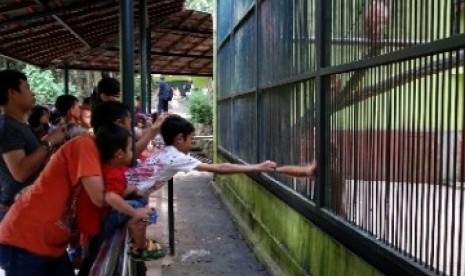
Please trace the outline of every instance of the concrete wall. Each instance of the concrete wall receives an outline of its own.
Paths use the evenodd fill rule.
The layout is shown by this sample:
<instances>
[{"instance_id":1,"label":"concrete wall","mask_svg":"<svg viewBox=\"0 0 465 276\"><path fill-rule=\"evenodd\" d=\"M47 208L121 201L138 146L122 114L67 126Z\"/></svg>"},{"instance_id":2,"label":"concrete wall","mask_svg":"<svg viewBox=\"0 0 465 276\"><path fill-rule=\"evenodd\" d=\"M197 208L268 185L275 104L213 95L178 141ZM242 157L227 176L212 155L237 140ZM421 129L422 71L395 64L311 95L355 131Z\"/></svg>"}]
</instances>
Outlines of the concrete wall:
<instances>
[{"instance_id":1,"label":"concrete wall","mask_svg":"<svg viewBox=\"0 0 465 276\"><path fill-rule=\"evenodd\" d=\"M272 275L343 275L350 276L377 275L381 274L357 256L322 231L250 178L244 175L236 175L232 176L218 176L215 186L221 197L232 213L239 227L247 238L258 257L269 269ZM224 161L219 158L218 162Z\"/></svg>"}]
</instances>

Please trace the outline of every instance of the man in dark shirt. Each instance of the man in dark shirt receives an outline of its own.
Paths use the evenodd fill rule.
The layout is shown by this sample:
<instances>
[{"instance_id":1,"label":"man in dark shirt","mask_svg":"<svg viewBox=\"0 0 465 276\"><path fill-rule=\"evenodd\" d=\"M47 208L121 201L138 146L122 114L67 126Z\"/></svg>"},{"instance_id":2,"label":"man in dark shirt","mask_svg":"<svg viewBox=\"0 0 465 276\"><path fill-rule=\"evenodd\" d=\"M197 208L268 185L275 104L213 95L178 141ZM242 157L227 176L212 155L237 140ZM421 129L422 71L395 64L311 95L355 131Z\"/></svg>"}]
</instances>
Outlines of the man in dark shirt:
<instances>
[{"instance_id":1,"label":"man in dark shirt","mask_svg":"<svg viewBox=\"0 0 465 276\"><path fill-rule=\"evenodd\" d=\"M163 76L160 78L160 82L158 86L158 113L167 112L168 110L168 104L171 99L172 95L171 86L170 88L169 84L165 82L165 78Z\"/></svg>"},{"instance_id":2,"label":"man in dark shirt","mask_svg":"<svg viewBox=\"0 0 465 276\"><path fill-rule=\"evenodd\" d=\"M16 195L23 188L31 184L39 174L54 146L60 143L64 140L65 134L62 128L58 128L52 133L46 136L42 141L38 141L31 129L27 124L27 117L34 105L34 96L30 89L26 76L21 72L13 70L0 70L0 104L4 112L0 117L0 222L14 200Z\"/></svg>"}]
</instances>

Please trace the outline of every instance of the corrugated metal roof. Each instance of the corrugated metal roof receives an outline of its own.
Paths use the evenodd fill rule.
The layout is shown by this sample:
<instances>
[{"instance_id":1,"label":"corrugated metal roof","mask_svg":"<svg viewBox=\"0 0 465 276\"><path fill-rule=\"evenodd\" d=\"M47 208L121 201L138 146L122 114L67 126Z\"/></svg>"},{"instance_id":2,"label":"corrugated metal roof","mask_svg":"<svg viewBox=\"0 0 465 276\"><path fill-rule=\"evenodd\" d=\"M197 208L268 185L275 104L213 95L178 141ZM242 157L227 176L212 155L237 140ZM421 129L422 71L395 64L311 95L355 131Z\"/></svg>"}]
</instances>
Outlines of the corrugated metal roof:
<instances>
[{"instance_id":1,"label":"corrugated metal roof","mask_svg":"<svg viewBox=\"0 0 465 276\"><path fill-rule=\"evenodd\" d=\"M5 0L0 2L0 54L19 60L42 67L67 67L71 69L119 71L119 1L111 0ZM212 75L213 53L212 55L213 35L211 14L195 11L183 10L184 1L168 0L147 0L147 9L151 30L152 52L152 73L200 75ZM137 2L135 6L135 52L139 53L138 24L139 12ZM137 69L139 61L136 57L135 64Z\"/></svg>"}]
</instances>

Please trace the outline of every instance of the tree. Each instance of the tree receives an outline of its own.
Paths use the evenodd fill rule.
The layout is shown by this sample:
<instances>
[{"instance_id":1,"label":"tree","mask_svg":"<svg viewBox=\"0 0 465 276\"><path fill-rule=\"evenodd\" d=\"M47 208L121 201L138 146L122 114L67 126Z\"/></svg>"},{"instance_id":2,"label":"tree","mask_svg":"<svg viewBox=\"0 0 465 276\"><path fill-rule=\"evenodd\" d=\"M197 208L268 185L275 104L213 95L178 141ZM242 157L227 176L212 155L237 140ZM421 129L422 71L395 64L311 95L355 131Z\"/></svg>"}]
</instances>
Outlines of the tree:
<instances>
[{"instance_id":1,"label":"tree","mask_svg":"<svg viewBox=\"0 0 465 276\"><path fill-rule=\"evenodd\" d=\"M187 2L186 0L185 8L188 9L201 11L209 13L213 13L213 7L214 9L213 0L188 0Z\"/></svg>"},{"instance_id":2,"label":"tree","mask_svg":"<svg viewBox=\"0 0 465 276\"><path fill-rule=\"evenodd\" d=\"M37 104L53 104L56 98L60 95L64 93L64 83L56 79L53 74L51 70L44 70L34 66L30 65L26 65L24 72L26 75L32 91L35 93ZM76 94L76 89L74 85L70 84L69 86L69 90L72 95Z\"/></svg>"}]
</instances>

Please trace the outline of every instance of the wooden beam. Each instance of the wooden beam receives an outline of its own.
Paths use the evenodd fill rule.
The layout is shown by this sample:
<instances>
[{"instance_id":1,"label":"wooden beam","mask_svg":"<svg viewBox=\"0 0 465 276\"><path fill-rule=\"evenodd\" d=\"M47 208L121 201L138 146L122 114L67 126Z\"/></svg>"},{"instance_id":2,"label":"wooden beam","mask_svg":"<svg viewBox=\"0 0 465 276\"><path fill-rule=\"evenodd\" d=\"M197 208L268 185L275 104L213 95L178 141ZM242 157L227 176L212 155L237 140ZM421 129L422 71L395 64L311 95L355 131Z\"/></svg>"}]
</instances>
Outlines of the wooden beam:
<instances>
[{"instance_id":1,"label":"wooden beam","mask_svg":"<svg viewBox=\"0 0 465 276\"><path fill-rule=\"evenodd\" d=\"M92 19L80 21L77 23L76 24L77 27L82 28L88 28L88 26L95 26L96 23L100 23L105 22L112 19L116 19L113 21L116 21L118 26L118 22L119 18L118 15L118 11L114 11L113 13L109 13L108 15L99 15L99 17L93 17Z\"/></svg>"},{"instance_id":2,"label":"wooden beam","mask_svg":"<svg viewBox=\"0 0 465 276\"><path fill-rule=\"evenodd\" d=\"M26 58L29 60L39 60L42 62L38 62L44 66L49 66L46 64L48 64L53 60L54 60L56 56L59 56L64 54L70 51L72 51L76 44L72 45L69 46L71 47L61 49L53 52L43 54L39 56L33 56L32 58L28 57Z\"/></svg>"},{"instance_id":3,"label":"wooden beam","mask_svg":"<svg viewBox=\"0 0 465 276\"><path fill-rule=\"evenodd\" d=\"M4 29L16 24L21 23L25 23L29 22L34 21L43 17L60 14L67 12L92 9L99 6L109 3L113 3L113 0L102 0L97 2L91 1L86 1L84 4L82 1L74 2L70 4L57 7L53 8L45 9L41 11L29 14L25 14L5 20L0 21L0 29Z\"/></svg>"},{"instance_id":4,"label":"wooden beam","mask_svg":"<svg viewBox=\"0 0 465 276\"><path fill-rule=\"evenodd\" d=\"M190 50L185 52L187 54L191 52L196 48L206 42L207 40L212 39L214 38L211 37L207 37L209 38L205 38L203 39L199 42L195 44L194 45Z\"/></svg>"},{"instance_id":5,"label":"wooden beam","mask_svg":"<svg viewBox=\"0 0 465 276\"><path fill-rule=\"evenodd\" d=\"M152 51L151 50L151 55L154 56L177 57L180 58L205 59L213 59L213 56L197 55L193 55L182 53L175 53L167 51L166 52ZM119 52L119 48L117 47L110 47L106 49L105 50L105 51L114 52ZM139 50L135 50L135 53L139 53Z\"/></svg>"},{"instance_id":6,"label":"wooden beam","mask_svg":"<svg viewBox=\"0 0 465 276\"><path fill-rule=\"evenodd\" d=\"M13 48L17 51L21 51L21 50L37 44L48 43L52 48L53 46L54 40L59 40L67 38L70 39L70 34L62 29L51 33L41 33L36 36L32 37L24 37L20 39L14 40L10 39L9 42L2 42L1 48L5 49L9 48Z\"/></svg>"},{"instance_id":7,"label":"wooden beam","mask_svg":"<svg viewBox=\"0 0 465 276\"><path fill-rule=\"evenodd\" d=\"M33 7L34 5L27 1L24 2L16 3L15 4L2 7L0 7L0 13L7 13L9 12L18 10L26 8Z\"/></svg>"},{"instance_id":8,"label":"wooden beam","mask_svg":"<svg viewBox=\"0 0 465 276\"><path fill-rule=\"evenodd\" d=\"M196 23L196 27L200 28L202 25L211 20L212 20L212 16L208 14L205 17L204 15L204 19L199 22L201 23L197 24Z\"/></svg>"},{"instance_id":9,"label":"wooden beam","mask_svg":"<svg viewBox=\"0 0 465 276\"><path fill-rule=\"evenodd\" d=\"M89 21L97 18L94 15L99 14L98 18L102 18L108 14L117 14L114 16L118 17L119 6L112 2L92 10L92 12L90 13L86 11L82 11L73 13L71 17L69 18L68 22L73 23L74 25Z\"/></svg>"},{"instance_id":10,"label":"wooden beam","mask_svg":"<svg viewBox=\"0 0 465 276\"><path fill-rule=\"evenodd\" d=\"M91 47L88 42L84 39L68 24L61 18L57 15L52 15L52 19L53 17L63 28L69 32L77 39L87 48L91 48ZM46 9L50 9L52 8L48 5L49 4L43 1L45 0L33 0L37 3L43 5Z\"/></svg>"},{"instance_id":11,"label":"wooden beam","mask_svg":"<svg viewBox=\"0 0 465 276\"><path fill-rule=\"evenodd\" d=\"M181 29L183 24L191 17L194 12L195 11L191 11L177 24L177 28L180 29ZM186 36L185 36L168 46L170 47L166 47L165 50L166 52L166 49L170 49L174 47L182 41ZM209 16L204 19L201 22L198 26L200 26L210 19L210 17ZM203 39L200 43L204 43L205 41L206 40L212 38L212 34L210 34L210 36ZM191 51L193 51L191 50L199 45L200 44L197 44L187 52L184 54L186 54ZM190 63L188 62L182 69L186 68ZM171 65L172 61L171 63L167 66Z\"/></svg>"},{"instance_id":12,"label":"wooden beam","mask_svg":"<svg viewBox=\"0 0 465 276\"><path fill-rule=\"evenodd\" d=\"M151 52L152 57L153 56L157 56L172 57L184 58L199 59L213 59L213 56L197 55L193 55L185 54L181 53L181 54L176 53L164 52L156 52L155 51Z\"/></svg>"},{"instance_id":13,"label":"wooden beam","mask_svg":"<svg viewBox=\"0 0 465 276\"><path fill-rule=\"evenodd\" d=\"M59 27L52 26L54 27L51 28L42 30L39 32L27 33L17 36L16 37L12 35L13 37L7 35L5 36L0 36L1 47L5 48L6 47L10 47L13 45L22 44L25 42L33 41L38 38L48 36L46 37L51 37L52 34L57 34L66 32L66 31Z\"/></svg>"},{"instance_id":14,"label":"wooden beam","mask_svg":"<svg viewBox=\"0 0 465 276\"><path fill-rule=\"evenodd\" d=\"M213 30L207 31L202 31L197 29L189 28L157 28L152 30L152 33L156 34L157 32L177 34L183 35L187 35L203 37L212 37L213 35Z\"/></svg>"},{"instance_id":15,"label":"wooden beam","mask_svg":"<svg viewBox=\"0 0 465 276\"><path fill-rule=\"evenodd\" d=\"M118 72L119 70L119 64L104 64L106 65L101 64L91 65L93 66L86 65L68 64L68 68L71 69L77 70L96 71L107 71ZM178 75L182 75L203 76L212 76L212 72L205 72L201 69L200 72L180 72L169 70L156 70L153 65L152 68L151 73L154 74ZM55 68L64 68L63 64L58 64L60 65L53 66Z\"/></svg>"},{"instance_id":16,"label":"wooden beam","mask_svg":"<svg viewBox=\"0 0 465 276\"><path fill-rule=\"evenodd\" d=\"M78 49L83 47L78 43L68 40L64 40L58 44L56 43L51 42L51 44L44 44L46 45L38 44L36 45L32 48L27 48L22 51L18 51L21 55L25 56L28 58L41 56L45 54L57 52L68 48L68 46L74 46L71 48ZM56 47L49 46L52 45Z\"/></svg>"},{"instance_id":17,"label":"wooden beam","mask_svg":"<svg viewBox=\"0 0 465 276\"><path fill-rule=\"evenodd\" d=\"M189 68L189 69L192 68L192 64L197 61L198 63L202 63L202 61L195 60L187 62L185 66L181 67L182 68L178 70L180 71L184 71ZM204 59L202 60L207 62L201 66L201 68L205 67L208 64L212 62L212 59L206 60L208 59Z\"/></svg>"}]
</instances>

